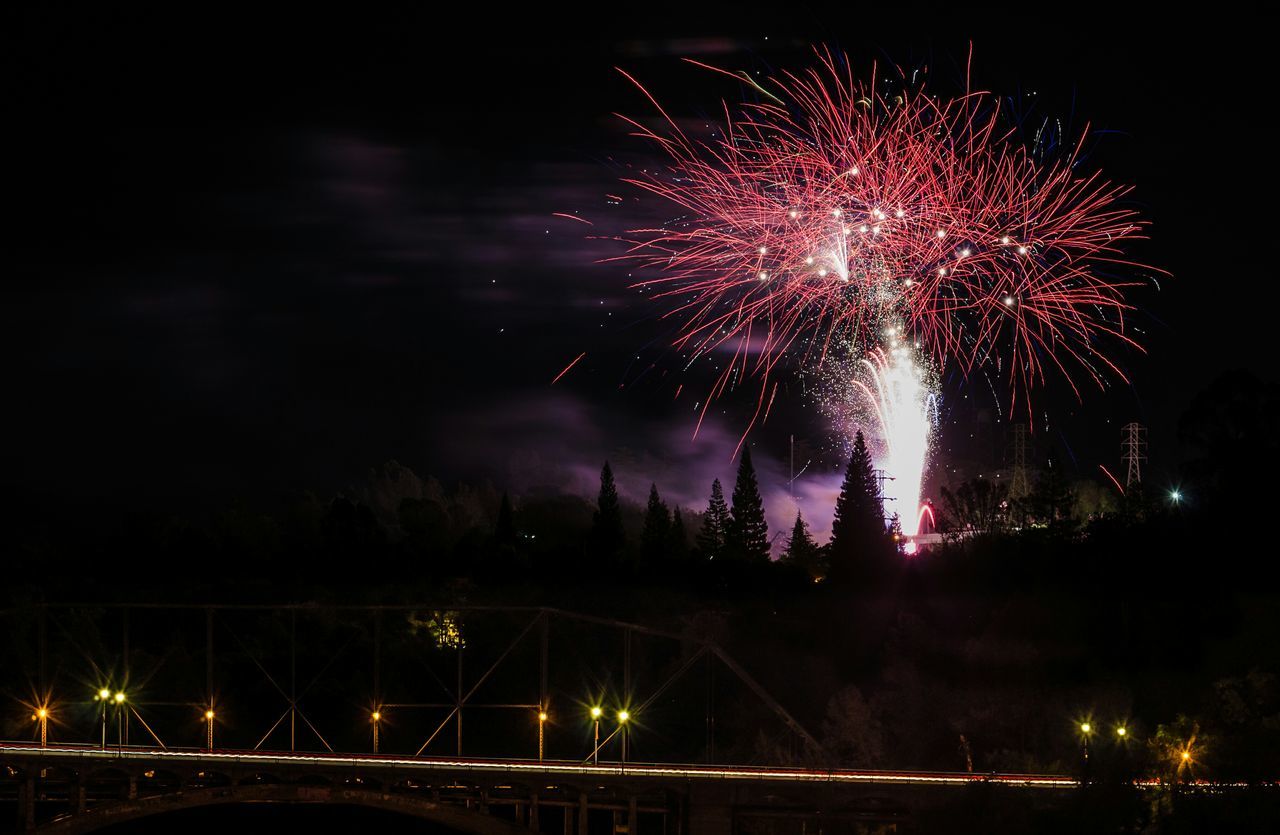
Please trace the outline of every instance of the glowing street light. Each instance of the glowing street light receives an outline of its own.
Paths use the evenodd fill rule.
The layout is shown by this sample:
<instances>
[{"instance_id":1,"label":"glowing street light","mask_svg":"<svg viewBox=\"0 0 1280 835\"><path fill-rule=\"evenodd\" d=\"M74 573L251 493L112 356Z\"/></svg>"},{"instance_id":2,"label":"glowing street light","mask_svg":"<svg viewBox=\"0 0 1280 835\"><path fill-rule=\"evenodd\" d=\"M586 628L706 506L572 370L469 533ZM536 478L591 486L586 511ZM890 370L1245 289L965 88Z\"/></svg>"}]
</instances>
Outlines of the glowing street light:
<instances>
[{"instance_id":1,"label":"glowing street light","mask_svg":"<svg viewBox=\"0 0 1280 835\"><path fill-rule=\"evenodd\" d=\"M116 706L117 713L118 735L118 749L123 747L124 726L126 717L126 710L125 706L126 696L123 691L117 691L113 699Z\"/></svg>"},{"instance_id":2,"label":"glowing street light","mask_svg":"<svg viewBox=\"0 0 1280 835\"><path fill-rule=\"evenodd\" d=\"M1117 734L1119 737L1124 738L1127 736L1127 729L1123 726L1117 727Z\"/></svg>"},{"instance_id":3,"label":"glowing street light","mask_svg":"<svg viewBox=\"0 0 1280 835\"><path fill-rule=\"evenodd\" d=\"M594 745L592 755L592 759L593 765L598 764L598 757L600 742L599 738L600 722L603 712L602 708L598 706L593 706L590 710L590 714L594 722Z\"/></svg>"},{"instance_id":4,"label":"glowing street light","mask_svg":"<svg viewBox=\"0 0 1280 835\"><path fill-rule=\"evenodd\" d=\"M205 711L204 716L207 727L207 749L212 751L214 747L213 742L213 728L215 716L215 712L211 707Z\"/></svg>"},{"instance_id":5,"label":"glowing street light","mask_svg":"<svg viewBox=\"0 0 1280 835\"><path fill-rule=\"evenodd\" d=\"M1182 495L1179 489L1174 489L1169 492L1169 500L1175 505L1179 504L1182 499Z\"/></svg>"},{"instance_id":6,"label":"glowing street light","mask_svg":"<svg viewBox=\"0 0 1280 835\"><path fill-rule=\"evenodd\" d=\"M373 753L377 754L379 752L380 736L380 728L381 714L379 710L374 710L371 714L371 718L373 733Z\"/></svg>"},{"instance_id":7,"label":"glowing street light","mask_svg":"<svg viewBox=\"0 0 1280 835\"><path fill-rule=\"evenodd\" d=\"M1088 781L1089 761L1089 747L1090 737L1093 730L1091 723L1087 720L1080 723L1079 728L1082 738L1083 765L1084 779Z\"/></svg>"},{"instance_id":8,"label":"glowing street light","mask_svg":"<svg viewBox=\"0 0 1280 835\"><path fill-rule=\"evenodd\" d=\"M101 714L101 747L104 751L106 747L107 717L107 707L112 695L110 689L104 687L99 690L95 696L95 700L100 701L102 705Z\"/></svg>"},{"instance_id":9,"label":"glowing street light","mask_svg":"<svg viewBox=\"0 0 1280 835\"><path fill-rule=\"evenodd\" d=\"M49 712L46 707L42 706L38 708L33 716L33 720L38 721L40 736L40 747L43 748L47 747L47 725Z\"/></svg>"},{"instance_id":10,"label":"glowing street light","mask_svg":"<svg viewBox=\"0 0 1280 835\"><path fill-rule=\"evenodd\" d=\"M622 737L621 750L621 764L625 766L627 755L628 729L628 724L630 717L629 711L622 709L617 714L617 719L619 724Z\"/></svg>"}]
</instances>

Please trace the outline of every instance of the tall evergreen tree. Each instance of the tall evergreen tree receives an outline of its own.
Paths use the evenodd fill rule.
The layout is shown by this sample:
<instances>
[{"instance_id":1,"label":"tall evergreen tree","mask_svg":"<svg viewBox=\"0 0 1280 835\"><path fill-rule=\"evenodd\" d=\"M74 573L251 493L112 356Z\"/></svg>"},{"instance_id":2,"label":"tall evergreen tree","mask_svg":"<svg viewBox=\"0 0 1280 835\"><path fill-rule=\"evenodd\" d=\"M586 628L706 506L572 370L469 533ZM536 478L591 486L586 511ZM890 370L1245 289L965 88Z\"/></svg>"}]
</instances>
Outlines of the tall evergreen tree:
<instances>
[{"instance_id":1,"label":"tall evergreen tree","mask_svg":"<svg viewBox=\"0 0 1280 835\"><path fill-rule=\"evenodd\" d=\"M820 550L810 534L807 524L803 519L802 514L798 511L791 535L782 557L782 561L794 565L803 570L811 577L815 578L822 576L819 562Z\"/></svg>"},{"instance_id":2,"label":"tall evergreen tree","mask_svg":"<svg viewBox=\"0 0 1280 835\"><path fill-rule=\"evenodd\" d=\"M764 509L755 472L752 464L749 448L744 446L732 497L726 549L734 558L750 562L767 562L769 557L769 547L767 525L764 515Z\"/></svg>"},{"instance_id":3,"label":"tall evergreen tree","mask_svg":"<svg viewBox=\"0 0 1280 835\"><path fill-rule=\"evenodd\" d=\"M502 496L495 528L494 538L497 545L512 547L516 546L517 534L512 508L508 494L504 491Z\"/></svg>"},{"instance_id":4,"label":"tall evergreen tree","mask_svg":"<svg viewBox=\"0 0 1280 835\"><path fill-rule=\"evenodd\" d=\"M667 554L672 561L681 562L688 556L688 540L681 510L677 505L673 511L671 523L668 534Z\"/></svg>"},{"instance_id":5,"label":"tall evergreen tree","mask_svg":"<svg viewBox=\"0 0 1280 835\"><path fill-rule=\"evenodd\" d=\"M611 467L606 460L601 471L597 508L594 514L591 541L595 557L613 561L618 557L625 542L620 505Z\"/></svg>"},{"instance_id":6,"label":"tall evergreen tree","mask_svg":"<svg viewBox=\"0 0 1280 835\"><path fill-rule=\"evenodd\" d=\"M729 513L719 478L713 481L709 504L703 518L702 526L696 538L696 543L704 559L713 559L723 556L726 547L729 521Z\"/></svg>"},{"instance_id":7,"label":"tall evergreen tree","mask_svg":"<svg viewBox=\"0 0 1280 835\"><path fill-rule=\"evenodd\" d=\"M669 540L671 521L667 506L661 500L655 484L651 484L651 489L648 500L641 536L641 555L645 565L652 566L664 561Z\"/></svg>"},{"instance_id":8,"label":"tall evergreen tree","mask_svg":"<svg viewBox=\"0 0 1280 835\"><path fill-rule=\"evenodd\" d=\"M889 538L886 533L875 470L863 435L860 430L856 436L851 456L835 507L830 548L830 579L836 583L849 583L866 577L875 571L888 550Z\"/></svg>"}]
</instances>

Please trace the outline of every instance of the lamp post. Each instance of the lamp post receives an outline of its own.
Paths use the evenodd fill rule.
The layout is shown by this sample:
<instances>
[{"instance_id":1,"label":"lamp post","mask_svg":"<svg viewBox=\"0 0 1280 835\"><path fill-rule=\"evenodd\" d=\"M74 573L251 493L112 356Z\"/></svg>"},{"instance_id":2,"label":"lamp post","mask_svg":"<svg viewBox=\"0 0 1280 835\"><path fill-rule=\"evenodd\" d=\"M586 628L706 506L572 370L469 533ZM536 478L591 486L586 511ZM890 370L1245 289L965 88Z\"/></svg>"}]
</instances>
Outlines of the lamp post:
<instances>
[{"instance_id":1,"label":"lamp post","mask_svg":"<svg viewBox=\"0 0 1280 835\"><path fill-rule=\"evenodd\" d=\"M544 760L544 736L545 724L548 718L548 714L545 709L540 709L538 716L538 758L540 762Z\"/></svg>"},{"instance_id":2,"label":"lamp post","mask_svg":"<svg viewBox=\"0 0 1280 835\"><path fill-rule=\"evenodd\" d=\"M1079 727L1082 737L1083 763L1083 779L1087 782L1089 774L1089 748L1090 736L1093 730L1090 722L1086 721L1081 723Z\"/></svg>"},{"instance_id":3,"label":"lamp post","mask_svg":"<svg viewBox=\"0 0 1280 835\"><path fill-rule=\"evenodd\" d=\"M47 747L47 731L48 711L46 707L41 706L36 711L33 717L39 724L40 742L40 747L43 748Z\"/></svg>"},{"instance_id":4,"label":"lamp post","mask_svg":"<svg viewBox=\"0 0 1280 835\"><path fill-rule=\"evenodd\" d=\"M123 745L125 716L125 707L124 705L126 697L123 691L118 691L114 697L114 701L117 706L118 732L118 749L122 749Z\"/></svg>"},{"instance_id":5,"label":"lamp post","mask_svg":"<svg viewBox=\"0 0 1280 835\"><path fill-rule=\"evenodd\" d=\"M374 710L371 714L372 729L373 735L373 753L376 754L379 752L380 734L380 726L381 714L379 710Z\"/></svg>"},{"instance_id":6,"label":"lamp post","mask_svg":"<svg viewBox=\"0 0 1280 835\"><path fill-rule=\"evenodd\" d=\"M107 714L107 705L111 698L111 692L109 688L101 688L95 696L95 700L100 701L102 705L101 712L101 746L102 750L106 750Z\"/></svg>"},{"instance_id":7,"label":"lamp post","mask_svg":"<svg viewBox=\"0 0 1280 835\"><path fill-rule=\"evenodd\" d=\"M215 712L211 706L204 712L204 717L206 721L207 729L207 735L206 739L207 745L207 750L212 751L214 747L213 740L213 729L215 716Z\"/></svg>"},{"instance_id":8,"label":"lamp post","mask_svg":"<svg viewBox=\"0 0 1280 835\"><path fill-rule=\"evenodd\" d=\"M598 755L600 742L599 737L600 725L600 721L603 711L601 707L597 706L593 706L590 710L590 714L594 722L594 743L592 755L592 759L593 765L598 764Z\"/></svg>"},{"instance_id":9,"label":"lamp post","mask_svg":"<svg viewBox=\"0 0 1280 835\"><path fill-rule=\"evenodd\" d=\"M621 746L621 764L625 767L627 756L627 748L629 731L628 724L630 717L629 713L626 709L618 711L617 718L622 737Z\"/></svg>"}]
</instances>

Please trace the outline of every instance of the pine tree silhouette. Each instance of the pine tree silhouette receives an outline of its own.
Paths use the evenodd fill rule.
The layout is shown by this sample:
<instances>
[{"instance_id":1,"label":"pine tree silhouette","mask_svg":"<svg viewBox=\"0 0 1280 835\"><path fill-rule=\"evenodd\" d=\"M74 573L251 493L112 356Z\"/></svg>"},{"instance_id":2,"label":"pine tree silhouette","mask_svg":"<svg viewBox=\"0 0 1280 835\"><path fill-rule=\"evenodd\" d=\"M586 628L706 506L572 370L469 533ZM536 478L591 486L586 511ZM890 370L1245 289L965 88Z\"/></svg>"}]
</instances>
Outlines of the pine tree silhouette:
<instances>
[{"instance_id":1,"label":"pine tree silhouette","mask_svg":"<svg viewBox=\"0 0 1280 835\"><path fill-rule=\"evenodd\" d=\"M889 538L886 532L878 486L872 462L863 434L860 430L856 436L853 449L835 508L830 546L830 580L838 584L848 584L867 579L879 570L888 550Z\"/></svg>"},{"instance_id":2,"label":"pine tree silhouette","mask_svg":"<svg viewBox=\"0 0 1280 835\"><path fill-rule=\"evenodd\" d=\"M748 448L744 446L733 493L727 536L726 551L735 559L756 563L769 561L769 547L767 526L757 480Z\"/></svg>"},{"instance_id":3,"label":"pine tree silhouette","mask_svg":"<svg viewBox=\"0 0 1280 835\"><path fill-rule=\"evenodd\" d=\"M783 562L794 565L803 570L811 577L815 579L822 576L819 558L820 550L812 537L802 514L798 511L791 535L785 550L781 558Z\"/></svg>"},{"instance_id":4,"label":"pine tree silhouette","mask_svg":"<svg viewBox=\"0 0 1280 835\"><path fill-rule=\"evenodd\" d=\"M670 560L677 562L683 562L688 557L688 539L681 510L678 506L674 509L668 535L667 554Z\"/></svg>"},{"instance_id":5,"label":"pine tree silhouette","mask_svg":"<svg viewBox=\"0 0 1280 835\"><path fill-rule=\"evenodd\" d=\"M594 514L591 541L593 556L604 561L615 562L619 556L625 541L619 500L611 467L606 460L601 471L597 509Z\"/></svg>"},{"instance_id":6,"label":"pine tree silhouette","mask_svg":"<svg viewBox=\"0 0 1280 835\"><path fill-rule=\"evenodd\" d=\"M667 506L661 500L655 484L651 484L651 489L648 500L641 537L641 556L644 563L650 567L664 561L669 540L671 521Z\"/></svg>"},{"instance_id":7,"label":"pine tree silhouette","mask_svg":"<svg viewBox=\"0 0 1280 835\"><path fill-rule=\"evenodd\" d=\"M501 547L515 547L517 538L517 534L512 507L508 495L505 491L502 496L495 528L494 539L496 544Z\"/></svg>"},{"instance_id":8,"label":"pine tree silhouette","mask_svg":"<svg viewBox=\"0 0 1280 835\"><path fill-rule=\"evenodd\" d=\"M711 496L707 510L704 515L702 525L696 540L696 544L704 559L715 559L724 556L727 541L729 518L729 511L725 501L720 480L715 478L712 485Z\"/></svg>"}]
</instances>

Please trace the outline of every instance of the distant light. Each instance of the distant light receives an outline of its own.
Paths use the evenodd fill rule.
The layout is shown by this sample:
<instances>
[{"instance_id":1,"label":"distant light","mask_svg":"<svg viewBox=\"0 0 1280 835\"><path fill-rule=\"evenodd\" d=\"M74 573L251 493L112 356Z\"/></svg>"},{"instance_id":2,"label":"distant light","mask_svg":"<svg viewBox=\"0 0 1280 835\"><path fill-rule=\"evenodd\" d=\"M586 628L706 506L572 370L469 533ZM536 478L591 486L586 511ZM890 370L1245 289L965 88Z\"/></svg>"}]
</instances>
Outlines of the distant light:
<instances>
[{"instance_id":1,"label":"distant light","mask_svg":"<svg viewBox=\"0 0 1280 835\"><path fill-rule=\"evenodd\" d=\"M1004 236L1000 239L1002 244L1007 245L1010 243L1011 239L1007 236Z\"/></svg>"},{"instance_id":2,"label":"distant light","mask_svg":"<svg viewBox=\"0 0 1280 835\"><path fill-rule=\"evenodd\" d=\"M1191 756L1189 751L1184 750L1181 754L1181 758L1184 762L1190 760Z\"/></svg>"},{"instance_id":3,"label":"distant light","mask_svg":"<svg viewBox=\"0 0 1280 835\"><path fill-rule=\"evenodd\" d=\"M1127 736L1127 730L1124 726L1120 726L1117 730L1117 734L1121 737Z\"/></svg>"},{"instance_id":4,"label":"distant light","mask_svg":"<svg viewBox=\"0 0 1280 835\"><path fill-rule=\"evenodd\" d=\"M1015 301L1012 296L1006 296L1003 301L1006 306L1013 306Z\"/></svg>"},{"instance_id":5,"label":"distant light","mask_svg":"<svg viewBox=\"0 0 1280 835\"><path fill-rule=\"evenodd\" d=\"M546 711L542 711L538 713L538 718L540 722L544 722L548 720L548 715Z\"/></svg>"},{"instance_id":6,"label":"distant light","mask_svg":"<svg viewBox=\"0 0 1280 835\"><path fill-rule=\"evenodd\" d=\"M905 211L901 209L895 210L895 216L898 218L903 218L905 215Z\"/></svg>"},{"instance_id":7,"label":"distant light","mask_svg":"<svg viewBox=\"0 0 1280 835\"><path fill-rule=\"evenodd\" d=\"M206 710L205 715L206 720L212 720L215 716L214 710ZM375 718L378 716L375 714Z\"/></svg>"},{"instance_id":8,"label":"distant light","mask_svg":"<svg viewBox=\"0 0 1280 835\"><path fill-rule=\"evenodd\" d=\"M108 700L111 696L109 689L103 687L98 693L98 698L102 700Z\"/></svg>"},{"instance_id":9,"label":"distant light","mask_svg":"<svg viewBox=\"0 0 1280 835\"><path fill-rule=\"evenodd\" d=\"M768 279L768 273L762 270L759 274L759 279L763 281Z\"/></svg>"},{"instance_id":10,"label":"distant light","mask_svg":"<svg viewBox=\"0 0 1280 835\"><path fill-rule=\"evenodd\" d=\"M123 703L125 700L125 694L122 692L117 692L115 695L115 699L116 703Z\"/></svg>"},{"instance_id":11,"label":"distant light","mask_svg":"<svg viewBox=\"0 0 1280 835\"><path fill-rule=\"evenodd\" d=\"M37 710L37 714L38 718L43 719L47 718L48 714L47 709L42 707Z\"/></svg>"},{"instance_id":12,"label":"distant light","mask_svg":"<svg viewBox=\"0 0 1280 835\"><path fill-rule=\"evenodd\" d=\"M813 256L808 256L805 261L807 265L811 265L815 262Z\"/></svg>"},{"instance_id":13,"label":"distant light","mask_svg":"<svg viewBox=\"0 0 1280 835\"><path fill-rule=\"evenodd\" d=\"M763 255L767 253L767 247L763 246L761 246L758 250L759 254Z\"/></svg>"},{"instance_id":14,"label":"distant light","mask_svg":"<svg viewBox=\"0 0 1280 835\"><path fill-rule=\"evenodd\" d=\"M793 219L797 218L799 213L795 210L791 210L788 215Z\"/></svg>"},{"instance_id":15,"label":"distant light","mask_svg":"<svg viewBox=\"0 0 1280 835\"><path fill-rule=\"evenodd\" d=\"M852 166L848 172L849 176L857 176L859 173L859 168L856 166Z\"/></svg>"},{"instance_id":16,"label":"distant light","mask_svg":"<svg viewBox=\"0 0 1280 835\"><path fill-rule=\"evenodd\" d=\"M940 239L945 238L946 234L945 230L941 229L937 229L936 236Z\"/></svg>"},{"instance_id":17,"label":"distant light","mask_svg":"<svg viewBox=\"0 0 1280 835\"><path fill-rule=\"evenodd\" d=\"M1024 246L1019 246L1018 249L1019 254L1023 254L1023 255L1027 254L1028 249Z\"/></svg>"},{"instance_id":18,"label":"distant light","mask_svg":"<svg viewBox=\"0 0 1280 835\"><path fill-rule=\"evenodd\" d=\"M617 715L618 721L624 723L628 721L630 717L629 711L624 710L620 710Z\"/></svg>"},{"instance_id":19,"label":"distant light","mask_svg":"<svg viewBox=\"0 0 1280 835\"><path fill-rule=\"evenodd\" d=\"M1182 498L1180 491L1175 489L1169 492L1169 496L1170 500L1175 503L1179 503Z\"/></svg>"},{"instance_id":20,"label":"distant light","mask_svg":"<svg viewBox=\"0 0 1280 835\"><path fill-rule=\"evenodd\" d=\"M939 276L944 276L948 273L945 267L943 268L939 268L938 273Z\"/></svg>"},{"instance_id":21,"label":"distant light","mask_svg":"<svg viewBox=\"0 0 1280 835\"><path fill-rule=\"evenodd\" d=\"M381 717L380 711L374 711L371 715L372 721L379 721Z\"/></svg>"},{"instance_id":22,"label":"distant light","mask_svg":"<svg viewBox=\"0 0 1280 835\"><path fill-rule=\"evenodd\" d=\"M592 718L597 719L601 717L602 713L602 708L595 706L590 709L590 713Z\"/></svg>"},{"instance_id":23,"label":"distant light","mask_svg":"<svg viewBox=\"0 0 1280 835\"><path fill-rule=\"evenodd\" d=\"M838 208L833 210L832 214L836 217L840 217L841 215L841 210Z\"/></svg>"},{"instance_id":24,"label":"distant light","mask_svg":"<svg viewBox=\"0 0 1280 835\"><path fill-rule=\"evenodd\" d=\"M960 255L963 257L967 257L971 254L971 250L967 248L961 249Z\"/></svg>"},{"instance_id":25,"label":"distant light","mask_svg":"<svg viewBox=\"0 0 1280 835\"><path fill-rule=\"evenodd\" d=\"M1080 725L1080 730L1084 733L1090 733L1092 729L1090 722L1085 722Z\"/></svg>"}]
</instances>

